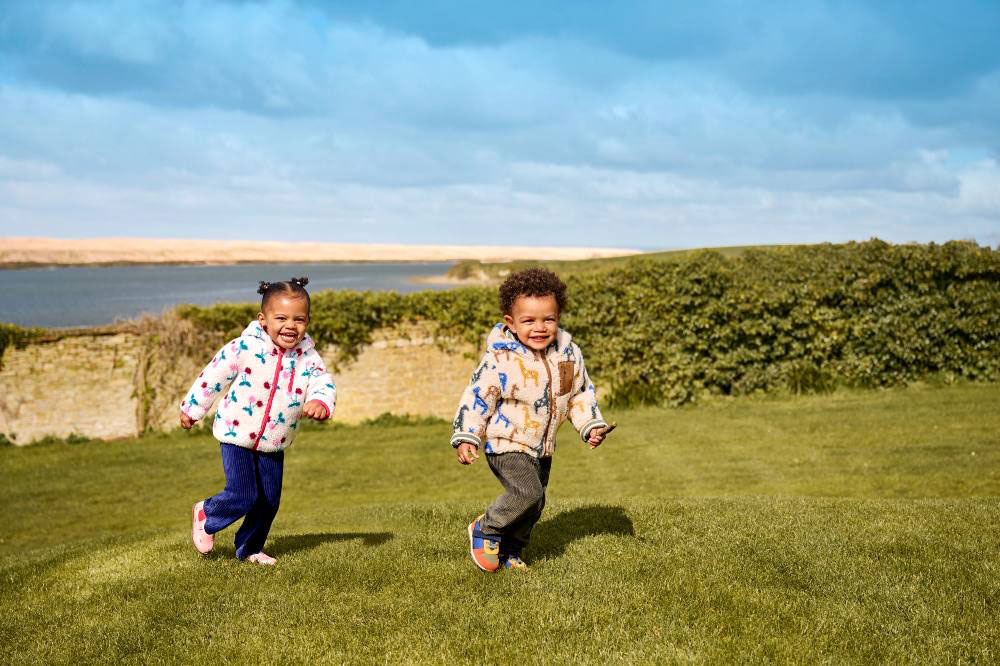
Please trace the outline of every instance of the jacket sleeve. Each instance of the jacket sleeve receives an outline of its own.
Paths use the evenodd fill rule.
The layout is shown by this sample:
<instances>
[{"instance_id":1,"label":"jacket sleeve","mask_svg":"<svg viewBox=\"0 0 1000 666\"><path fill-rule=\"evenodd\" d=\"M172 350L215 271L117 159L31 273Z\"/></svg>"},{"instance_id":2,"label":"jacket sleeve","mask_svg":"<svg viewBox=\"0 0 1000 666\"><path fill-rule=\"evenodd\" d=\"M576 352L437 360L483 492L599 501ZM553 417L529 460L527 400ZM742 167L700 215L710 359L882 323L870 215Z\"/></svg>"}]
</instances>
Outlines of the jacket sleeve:
<instances>
[{"instance_id":1,"label":"jacket sleeve","mask_svg":"<svg viewBox=\"0 0 1000 666\"><path fill-rule=\"evenodd\" d=\"M219 394L225 392L237 376L239 366L236 360L236 350L240 339L235 339L222 347L196 379L180 405L181 411L196 421L204 417Z\"/></svg>"},{"instance_id":2,"label":"jacket sleeve","mask_svg":"<svg viewBox=\"0 0 1000 666\"><path fill-rule=\"evenodd\" d=\"M310 374L305 401L319 400L328 408L329 417L333 417L336 401L336 388L332 377L327 370L321 356L313 348L312 352L315 356L315 364Z\"/></svg>"},{"instance_id":3,"label":"jacket sleeve","mask_svg":"<svg viewBox=\"0 0 1000 666\"><path fill-rule=\"evenodd\" d=\"M568 402L570 420L580 434L582 440L586 442L590 436L590 431L596 427L607 427L599 408L596 393L596 389L590 379L584 364L582 353L578 357L578 371L574 381L573 394Z\"/></svg>"},{"instance_id":4,"label":"jacket sleeve","mask_svg":"<svg viewBox=\"0 0 1000 666\"><path fill-rule=\"evenodd\" d=\"M501 394L499 378L495 362L491 354L487 353L483 357L472 376L470 383L461 396L457 413L453 423L453 434L451 438L451 445L456 448L462 443L470 443L477 447L481 447L487 424L496 407L497 401Z\"/></svg>"}]
</instances>

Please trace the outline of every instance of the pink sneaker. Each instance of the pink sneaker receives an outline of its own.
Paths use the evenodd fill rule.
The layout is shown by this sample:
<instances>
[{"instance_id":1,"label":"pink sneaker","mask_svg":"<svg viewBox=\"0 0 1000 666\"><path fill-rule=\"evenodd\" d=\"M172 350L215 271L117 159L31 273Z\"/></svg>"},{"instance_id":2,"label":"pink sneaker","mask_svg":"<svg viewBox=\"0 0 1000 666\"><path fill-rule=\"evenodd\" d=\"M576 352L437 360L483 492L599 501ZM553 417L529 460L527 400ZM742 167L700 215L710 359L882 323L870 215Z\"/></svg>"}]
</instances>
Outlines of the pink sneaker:
<instances>
[{"instance_id":1,"label":"pink sneaker","mask_svg":"<svg viewBox=\"0 0 1000 666\"><path fill-rule=\"evenodd\" d=\"M206 554L212 551L214 544L214 536L205 531L206 516L204 510L204 502L200 501L193 506L193 517L192 538L195 548L202 554Z\"/></svg>"},{"instance_id":2,"label":"pink sneaker","mask_svg":"<svg viewBox=\"0 0 1000 666\"><path fill-rule=\"evenodd\" d=\"M245 561L253 563L272 566L278 563L276 559L262 552L258 552L247 557Z\"/></svg>"}]
</instances>

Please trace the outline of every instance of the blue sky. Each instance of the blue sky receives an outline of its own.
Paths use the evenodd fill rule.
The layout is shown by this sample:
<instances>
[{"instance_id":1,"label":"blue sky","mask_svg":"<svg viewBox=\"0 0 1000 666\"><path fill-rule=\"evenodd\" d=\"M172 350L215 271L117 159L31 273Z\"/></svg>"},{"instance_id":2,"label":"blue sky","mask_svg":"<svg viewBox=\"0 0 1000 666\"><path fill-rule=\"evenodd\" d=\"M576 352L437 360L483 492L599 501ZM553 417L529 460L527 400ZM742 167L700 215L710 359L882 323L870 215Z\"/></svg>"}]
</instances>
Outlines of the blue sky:
<instances>
[{"instance_id":1,"label":"blue sky","mask_svg":"<svg viewBox=\"0 0 1000 666\"><path fill-rule=\"evenodd\" d=\"M6 0L0 4L0 235L82 237L110 235L383 242L585 245L652 248L882 239L896 242L965 239L1000 244L1000 1L896 2L892 1L700 2L459 2L445 1L327 2Z\"/></svg>"}]
</instances>

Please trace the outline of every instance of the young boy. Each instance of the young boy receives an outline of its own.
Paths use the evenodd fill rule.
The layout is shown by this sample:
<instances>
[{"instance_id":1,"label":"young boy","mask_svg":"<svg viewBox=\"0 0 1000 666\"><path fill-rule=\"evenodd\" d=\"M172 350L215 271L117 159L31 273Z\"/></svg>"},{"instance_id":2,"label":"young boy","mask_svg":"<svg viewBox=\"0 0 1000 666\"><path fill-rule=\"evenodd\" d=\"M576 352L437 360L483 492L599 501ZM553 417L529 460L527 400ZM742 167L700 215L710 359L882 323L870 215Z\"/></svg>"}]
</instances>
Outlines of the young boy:
<instances>
[{"instance_id":1,"label":"young boy","mask_svg":"<svg viewBox=\"0 0 1000 666\"><path fill-rule=\"evenodd\" d=\"M498 289L504 322L496 325L488 336L487 349L461 399L450 440L462 465L473 464L483 447L492 472L506 489L468 528L471 558L484 571L527 568L520 556L543 509L557 430L567 417L592 449L600 445L610 428L599 412L595 389L586 372L581 351L568 333L558 328L559 318L566 306L566 286L554 273L543 269L530 269L511 274Z\"/></svg>"}]
</instances>

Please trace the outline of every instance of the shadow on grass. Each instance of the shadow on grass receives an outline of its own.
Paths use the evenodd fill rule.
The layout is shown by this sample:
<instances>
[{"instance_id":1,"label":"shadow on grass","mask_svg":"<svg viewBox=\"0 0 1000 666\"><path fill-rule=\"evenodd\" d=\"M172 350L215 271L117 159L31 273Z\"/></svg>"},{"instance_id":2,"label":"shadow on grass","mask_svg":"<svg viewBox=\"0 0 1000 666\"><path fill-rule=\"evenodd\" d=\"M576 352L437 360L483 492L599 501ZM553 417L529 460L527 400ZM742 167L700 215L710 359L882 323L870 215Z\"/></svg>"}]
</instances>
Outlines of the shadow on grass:
<instances>
[{"instance_id":1,"label":"shadow on grass","mask_svg":"<svg viewBox=\"0 0 1000 666\"><path fill-rule=\"evenodd\" d=\"M590 505L559 513L553 518L537 524L533 530L529 552L532 558L537 560L557 557L563 554L570 543L578 539L605 534L624 536L635 536L632 522L621 506Z\"/></svg>"},{"instance_id":2,"label":"shadow on grass","mask_svg":"<svg viewBox=\"0 0 1000 666\"><path fill-rule=\"evenodd\" d=\"M326 543L356 540L361 540L364 545L370 547L380 546L395 537L392 532L378 532L376 533L317 533L279 536L271 540L268 550L273 556L295 552L309 550Z\"/></svg>"}]
</instances>

